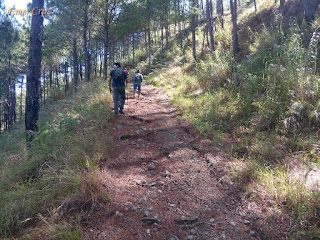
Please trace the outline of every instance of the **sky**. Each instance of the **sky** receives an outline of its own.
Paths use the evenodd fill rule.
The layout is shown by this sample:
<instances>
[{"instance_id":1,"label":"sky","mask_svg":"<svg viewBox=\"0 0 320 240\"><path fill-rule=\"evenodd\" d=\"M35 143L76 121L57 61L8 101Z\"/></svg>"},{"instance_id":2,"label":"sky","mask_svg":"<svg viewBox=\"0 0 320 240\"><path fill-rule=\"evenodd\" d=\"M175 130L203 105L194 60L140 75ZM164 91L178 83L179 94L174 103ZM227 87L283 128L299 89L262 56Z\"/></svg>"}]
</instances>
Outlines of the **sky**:
<instances>
[{"instance_id":1,"label":"sky","mask_svg":"<svg viewBox=\"0 0 320 240\"><path fill-rule=\"evenodd\" d=\"M27 8L27 4L30 2L32 2L32 0L4 0L5 8L6 6L6 11L8 11L8 9L14 6L18 9L25 9ZM25 20L21 17L23 16L18 16L16 15L15 17L20 24L24 24L23 23Z\"/></svg>"},{"instance_id":2,"label":"sky","mask_svg":"<svg viewBox=\"0 0 320 240\"><path fill-rule=\"evenodd\" d=\"M32 2L31 0L4 0L4 2L7 10L9 6L10 7L13 7L15 4L16 8L22 9L25 9L27 7L27 3Z\"/></svg>"},{"instance_id":3,"label":"sky","mask_svg":"<svg viewBox=\"0 0 320 240\"><path fill-rule=\"evenodd\" d=\"M17 8L25 8L27 7L27 3L32 2L31 0L4 0L4 5L5 3L7 9L9 7L13 7L14 4Z\"/></svg>"},{"instance_id":4,"label":"sky","mask_svg":"<svg viewBox=\"0 0 320 240\"><path fill-rule=\"evenodd\" d=\"M27 8L27 4L30 2L32 2L32 0L4 0L5 8L7 12L9 8L14 6L18 9L25 9ZM21 16L15 16L18 21L18 22L22 24L24 20L23 19ZM18 92L20 91L17 91L17 94L19 94ZM19 88L20 85L18 84L19 89L20 87Z\"/></svg>"},{"instance_id":5,"label":"sky","mask_svg":"<svg viewBox=\"0 0 320 240\"><path fill-rule=\"evenodd\" d=\"M32 0L4 0L5 8L5 9L7 13L9 9L15 6L16 9L18 9L22 10L27 9L27 5L28 3L32 3ZM18 22L23 25L26 20L22 16L16 15L14 15ZM45 24L47 24L48 21L45 18L44 23Z\"/></svg>"}]
</instances>

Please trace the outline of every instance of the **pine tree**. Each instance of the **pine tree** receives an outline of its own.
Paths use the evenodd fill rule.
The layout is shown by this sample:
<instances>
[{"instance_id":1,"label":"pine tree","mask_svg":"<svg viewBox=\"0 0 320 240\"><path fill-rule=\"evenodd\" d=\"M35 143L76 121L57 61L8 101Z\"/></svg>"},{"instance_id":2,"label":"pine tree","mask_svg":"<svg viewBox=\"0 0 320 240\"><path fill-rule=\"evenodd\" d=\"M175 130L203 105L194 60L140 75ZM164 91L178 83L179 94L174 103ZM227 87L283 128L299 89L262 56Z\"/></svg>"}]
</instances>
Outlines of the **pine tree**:
<instances>
[{"instance_id":1,"label":"pine tree","mask_svg":"<svg viewBox=\"0 0 320 240\"><path fill-rule=\"evenodd\" d=\"M39 118L40 101L40 82L41 66L42 46L43 24L43 17L41 12L35 12L32 16L31 28L30 41L29 53L28 64L29 68L27 78L27 85L26 106L25 121L26 137L27 145L30 146L29 143L33 141L34 137L34 132L38 131L37 122ZM44 9L44 0L33 0L32 5L32 9L36 8L40 9Z\"/></svg>"}]
</instances>

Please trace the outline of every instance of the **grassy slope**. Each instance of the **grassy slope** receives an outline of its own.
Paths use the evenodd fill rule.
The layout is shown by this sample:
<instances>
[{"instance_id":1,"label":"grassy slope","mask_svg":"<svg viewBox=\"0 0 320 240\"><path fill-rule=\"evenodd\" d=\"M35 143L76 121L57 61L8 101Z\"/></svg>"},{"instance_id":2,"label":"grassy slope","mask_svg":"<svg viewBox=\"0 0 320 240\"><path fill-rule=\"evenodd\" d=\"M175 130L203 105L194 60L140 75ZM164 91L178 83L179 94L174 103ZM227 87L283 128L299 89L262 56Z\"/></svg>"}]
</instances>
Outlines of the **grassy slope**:
<instances>
[{"instance_id":1,"label":"grassy slope","mask_svg":"<svg viewBox=\"0 0 320 240\"><path fill-rule=\"evenodd\" d=\"M98 199L103 201L107 199L99 190L95 178L95 171L100 161L108 158L108 152L111 148L111 139L108 133L112 115L109 106L110 100L106 91L105 82L93 82L82 86L78 94L74 97L56 101L52 104L43 107L40 114L39 130L31 150L27 152L25 146L23 124L16 124L13 130L0 136L0 146L1 150L0 157L0 238L7 238L17 234L22 229L31 226L38 222L49 222L46 218L55 215L61 215L67 206L65 199L78 199L78 203L73 206L80 209L89 207ZM77 230L72 230L71 226L64 224L60 227L59 224L47 233L48 237L55 235L55 239L66 239L68 234L81 238L81 233Z\"/></svg>"},{"instance_id":2,"label":"grassy slope","mask_svg":"<svg viewBox=\"0 0 320 240\"><path fill-rule=\"evenodd\" d=\"M249 178L253 181L245 190L251 201L266 199L274 203L275 209L279 206L282 211L290 212L296 221L292 237L301 238L316 238L320 236L319 228L320 220L318 213L320 206L320 195L317 190L313 191L306 181L307 173L303 179L295 179L295 174L303 169L319 169L319 120L315 115L320 112L319 100L320 96L319 87L320 79L314 73L313 63L314 48L306 49L310 41L310 30L302 23L301 2L291 1L282 9L271 5L261 9L257 12L244 11L240 19L240 35L242 51L237 65L238 73L241 83L239 87L235 86L232 72L230 52L226 47L231 45L230 26L226 26L226 31L218 30L216 33L217 49L213 58L205 51L200 52L195 71L192 73L191 46L187 47L184 57L174 44L169 51L154 57L154 61L170 62L170 67L156 69L146 80L157 86L165 87L172 97L174 104L180 108L188 120L193 123L198 131L226 150L235 161L235 168L231 175L234 180ZM198 50L202 48L202 34L198 34ZM305 66L309 66L310 71L303 71Z\"/></svg>"}]
</instances>

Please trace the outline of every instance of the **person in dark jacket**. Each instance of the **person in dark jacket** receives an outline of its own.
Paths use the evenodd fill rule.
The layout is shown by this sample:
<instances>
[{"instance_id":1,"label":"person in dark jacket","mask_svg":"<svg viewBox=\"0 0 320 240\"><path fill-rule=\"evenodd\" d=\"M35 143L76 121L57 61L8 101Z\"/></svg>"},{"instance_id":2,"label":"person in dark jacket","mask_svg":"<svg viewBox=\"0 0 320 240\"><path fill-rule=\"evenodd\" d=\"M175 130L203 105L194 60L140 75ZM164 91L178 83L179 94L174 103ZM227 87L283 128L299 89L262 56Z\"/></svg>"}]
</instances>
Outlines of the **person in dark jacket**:
<instances>
[{"instance_id":1,"label":"person in dark jacket","mask_svg":"<svg viewBox=\"0 0 320 240\"><path fill-rule=\"evenodd\" d=\"M110 73L109 86L110 92L114 93L113 94L114 110L114 116L117 117L118 115L118 111L119 109L119 113L124 114L124 105L126 97L125 94L125 87L127 80L127 75L121 68L121 64L117 62L115 63L114 64L114 68ZM120 111L119 108L119 101L120 103Z\"/></svg>"}]
</instances>

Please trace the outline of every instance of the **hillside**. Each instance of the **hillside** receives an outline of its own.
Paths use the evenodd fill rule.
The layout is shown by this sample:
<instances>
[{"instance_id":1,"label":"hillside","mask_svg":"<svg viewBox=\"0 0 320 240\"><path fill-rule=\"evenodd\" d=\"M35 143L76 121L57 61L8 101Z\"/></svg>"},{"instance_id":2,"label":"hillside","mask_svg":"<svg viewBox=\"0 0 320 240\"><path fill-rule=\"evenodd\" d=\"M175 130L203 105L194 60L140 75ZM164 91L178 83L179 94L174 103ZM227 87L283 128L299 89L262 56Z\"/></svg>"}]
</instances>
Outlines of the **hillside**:
<instances>
[{"instance_id":1,"label":"hillside","mask_svg":"<svg viewBox=\"0 0 320 240\"><path fill-rule=\"evenodd\" d=\"M8 19L0 17L1 30L6 38L0 38L0 48L10 49L11 58L0 54L0 120L0 161L0 239L110 239L114 240L161 239L171 240L194 239L318 239L320 224L319 208L320 152L319 130L320 124L319 59L319 15L310 23L305 22L303 1L286 1L282 7L269 0L258 3L256 11L253 4L238 2L237 31L240 51L234 52L234 13L224 1L225 12L219 14L206 6L213 2L148 1L126 2L93 1L92 4L75 1L51 1L47 4L58 12L53 16L47 16L50 21L44 30L41 78L37 96L41 106L37 123L38 130L25 131L23 114L29 110L22 100L28 96L23 80L13 80L23 69L27 34L32 34L26 25L20 30L15 29ZM123 114L113 117L112 96L113 92L109 92L109 72L117 60L130 71L130 78L137 69L141 69L144 77L141 98L132 98L131 82L127 90L127 98ZM26 132L34 137L33 141L25 144ZM4 63L12 63L9 76ZM210 27L214 30L213 40L210 35ZM18 97L16 86L21 92Z\"/></svg>"}]
</instances>

